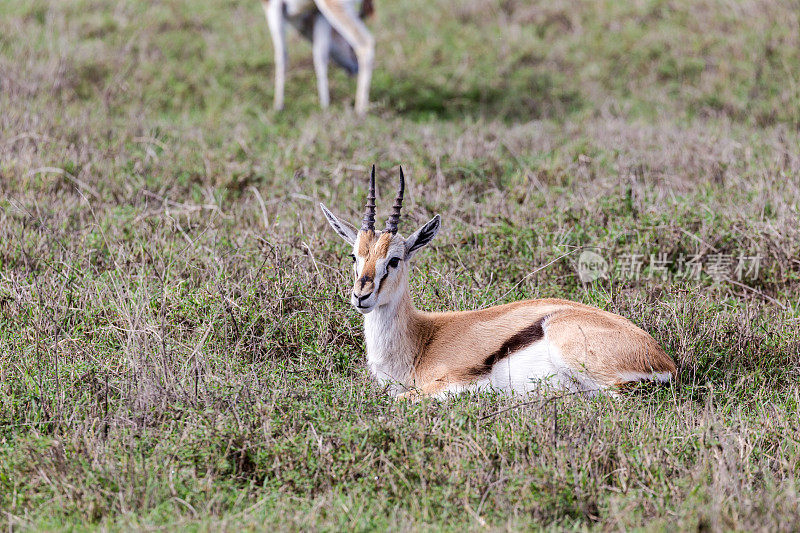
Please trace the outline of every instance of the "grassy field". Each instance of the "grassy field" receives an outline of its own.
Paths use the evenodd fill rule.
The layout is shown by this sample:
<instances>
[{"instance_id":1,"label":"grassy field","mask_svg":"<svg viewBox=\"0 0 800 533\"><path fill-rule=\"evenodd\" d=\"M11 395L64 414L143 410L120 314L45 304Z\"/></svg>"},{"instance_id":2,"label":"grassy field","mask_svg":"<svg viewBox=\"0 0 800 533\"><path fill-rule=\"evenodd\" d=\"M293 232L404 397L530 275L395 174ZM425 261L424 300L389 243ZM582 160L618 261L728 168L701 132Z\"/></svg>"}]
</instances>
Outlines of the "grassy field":
<instances>
[{"instance_id":1,"label":"grassy field","mask_svg":"<svg viewBox=\"0 0 800 533\"><path fill-rule=\"evenodd\" d=\"M362 121L351 112L355 81L335 71L329 112L317 109L310 47L292 34L286 111L272 113L272 48L258 1L0 0L0 524L7 529L399 529L795 530L800 520L800 9L798 1L578 1L378 0L370 25L378 40L372 111ZM679 379L672 388L634 390L619 399L560 396L530 401L488 394L415 404L393 403L366 372L360 317L348 306L349 251L326 225L317 201L357 222L370 164L378 164L379 214L387 215L399 163L409 180L402 234L441 212L444 228L411 274L416 305L427 310L467 309L524 298L567 297L622 314L650 332L679 363ZM609 261L608 277L582 284L575 272L581 252L591 249ZM703 264L700 275L680 276L685 260ZM734 272L743 258L758 258L756 268ZM725 263L731 280L710 267ZM649 255L669 261L666 273Z\"/></svg>"}]
</instances>

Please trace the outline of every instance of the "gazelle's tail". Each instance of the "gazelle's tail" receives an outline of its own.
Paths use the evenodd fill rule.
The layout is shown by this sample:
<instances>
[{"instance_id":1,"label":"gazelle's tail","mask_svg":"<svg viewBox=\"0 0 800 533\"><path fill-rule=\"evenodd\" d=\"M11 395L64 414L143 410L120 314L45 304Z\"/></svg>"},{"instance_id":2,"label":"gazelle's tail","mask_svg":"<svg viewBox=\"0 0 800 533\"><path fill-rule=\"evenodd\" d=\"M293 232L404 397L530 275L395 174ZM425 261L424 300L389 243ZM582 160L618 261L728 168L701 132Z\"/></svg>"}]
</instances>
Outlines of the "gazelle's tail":
<instances>
[{"instance_id":1,"label":"gazelle's tail","mask_svg":"<svg viewBox=\"0 0 800 533\"><path fill-rule=\"evenodd\" d=\"M373 15L375 11L373 1L371 0L363 0L361 6L359 15L361 19L367 18Z\"/></svg>"}]
</instances>

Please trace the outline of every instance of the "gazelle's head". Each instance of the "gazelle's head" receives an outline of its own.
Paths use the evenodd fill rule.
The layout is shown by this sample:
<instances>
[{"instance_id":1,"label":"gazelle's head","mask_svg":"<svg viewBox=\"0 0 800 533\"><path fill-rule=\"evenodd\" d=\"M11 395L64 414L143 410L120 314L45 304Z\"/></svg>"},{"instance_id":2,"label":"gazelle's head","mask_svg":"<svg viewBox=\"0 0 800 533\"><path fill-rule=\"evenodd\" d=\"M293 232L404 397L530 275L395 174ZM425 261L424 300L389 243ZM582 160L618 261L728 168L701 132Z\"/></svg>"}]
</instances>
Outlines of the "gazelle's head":
<instances>
[{"instance_id":1,"label":"gazelle's head","mask_svg":"<svg viewBox=\"0 0 800 533\"><path fill-rule=\"evenodd\" d=\"M430 242L440 229L440 218L438 214L406 239L397 233L404 192L404 177L401 167L398 193L390 216L383 231L375 232L375 168L373 164L365 210L360 230L356 230L354 226L340 220L322 204L320 205L328 221L338 235L352 246L352 256L354 263L355 282L350 296L351 304L364 315L377 307L394 302L404 293L408 280L408 262L415 252Z\"/></svg>"}]
</instances>

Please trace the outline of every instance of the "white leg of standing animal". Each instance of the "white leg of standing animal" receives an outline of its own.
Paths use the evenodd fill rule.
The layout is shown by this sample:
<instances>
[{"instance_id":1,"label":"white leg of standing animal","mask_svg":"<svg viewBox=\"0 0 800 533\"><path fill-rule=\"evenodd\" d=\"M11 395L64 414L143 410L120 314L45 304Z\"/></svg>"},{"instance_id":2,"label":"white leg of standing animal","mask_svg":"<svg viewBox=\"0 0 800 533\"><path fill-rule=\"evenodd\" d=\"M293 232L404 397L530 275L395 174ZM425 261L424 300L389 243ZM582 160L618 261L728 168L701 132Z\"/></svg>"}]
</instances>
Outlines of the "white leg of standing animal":
<instances>
[{"instance_id":1,"label":"white leg of standing animal","mask_svg":"<svg viewBox=\"0 0 800 533\"><path fill-rule=\"evenodd\" d=\"M356 12L354 2L338 0L314 0L318 8L333 27L345 38L355 51L358 61L358 73L355 109L360 116L366 113L369 100L369 92L373 67L375 42L373 37Z\"/></svg>"},{"instance_id":2,"label":"white leg of standing animal","mask_svg":"<svg viewBox=\"0 0 800 533\"><path fill-rule=\"evenodd\" d=\"M357 113L362 115L366 113L369 101L369 93L373 68L374 54L374 40L371 35L368 44L361 48L356 49L359 65L359 69L357 81L357 88L355 104L355 108Z\"/></svg>"},{"instance_id":3,"label":"white leg of standing animal","mask_svg":"<svg viewBox=\"0 0 800 533\"><path fill-rule=\"evenodd\" d=\"M320 104L323 109L329 107L328 65L330 54L332 27L321 13L315 19L313 31L313 58L317 82Z\"/></svg>"},{"instance_id":4,"label":"white leg of standing animal","mask_svg":"<svg viewBox=\"0 0 800 533\"><path fill-rule=\"evenodd\" d=\"M275 110L281 110L284 106L284 91L287 62L287 58L285 32L285 22L283 14L283 2L280 0L262 0L262 5L266 16L272 39L274 49L275 65L275 83L274 106Z\"/></svg>"}]
</instances>

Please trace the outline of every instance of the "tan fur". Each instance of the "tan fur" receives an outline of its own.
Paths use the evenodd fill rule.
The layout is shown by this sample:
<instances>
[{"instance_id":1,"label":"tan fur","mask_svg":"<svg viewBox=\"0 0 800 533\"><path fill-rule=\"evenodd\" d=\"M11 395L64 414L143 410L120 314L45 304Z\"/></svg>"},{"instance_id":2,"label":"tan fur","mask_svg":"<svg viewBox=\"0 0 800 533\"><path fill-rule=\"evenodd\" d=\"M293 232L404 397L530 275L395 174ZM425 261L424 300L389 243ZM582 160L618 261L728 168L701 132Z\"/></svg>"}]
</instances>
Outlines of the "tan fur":
<instances>
[{"instance_id":1,"label":"tan fur","mask_svg":"<svg viewBox=\"0 0 800 533\"><path fill-rule=\"evenodd\" d=\"M560 349L565 360L571 367L581 369L608 386L624 383L618 376L626 372L650 373L655 372L676 373L675 364L651 336L623 317L581 303L556 299L541 299L521 301L480 310L459 312L431 313L417 311L410 302L402 307L412 327L411 337L417 339L413 381L423 394L434 394L452 384L461 383L469 377L469 369L499 348L506 339L521 329L546 316L546 338Z\"/></svg>"},{"instance_id":2,"label":"tan fur","mask_svg":"<svg viewBox=\"0 0 800 533\"><path fill-rule=\"evenodd\" d=\"M651 336L623 317L591 307L587 309L566 311L556 314L548 321L547 330L548 339L559 347L566 362L575 368L583 369L590 375L607 386L611 386L620 383L619 374L623 372L649 373L658 372L668 372L674 374L676 370L675 364Z\"/></svg>"},{"instance_id":3,"label":"tan fur","mask_svg":"<svg viewBox=\"0 0 800 533\"><path fill-rule=\"evenodd\" d=\"M358 256L364 259L365 262L361 272L361 277L366 277L375 280L376 264L379 259L385 258L387 254L392 241L391 234L385 233L376 238L376 234L372 231L364 232L364 231L359 232L358 251ZM363 293L369 293L372 289L368 290Z\"/></svg>"},{"instance_id":4,"label":"tan fur","mask_svg":"<svg viewBox=\"0 0 800 533\"><path fill-rule=\"evenodd\" d=\"M370 256L378 258L385 258L390 246L392 242L392 235L389 233L381 233L379 237L374 231L359 231L359 242L358 255L366 259Z\"/></svg>"},{"instance_id":5,"label":"tan fur","mask_svg":"<svg viewBox=\"0 0 800 533\"><path fill-rule=\"evenodd\" d=\"M322 13L332 22L341 33L350 36L354 39L355 46L365 47L369 46L371 37L365 30L363 26L358 19L354 19L344 8L340 1L332 0L317 0L317 6Z\"/></svg>"},{"instance_id":6,"label":"tan fur","mask_svg":"<svg viewBox=\"0 0 800 533\"><path fill-rule=\"evenodd\" d=\"M384 233L380 235L380 236L375 244L374 243L373 249L375 256L379 258L384 258L387 256L389 248L392 242L392 235L389 233Z\"/></svg>"},{"instance_id":7,"label":"tan fur","mask_svg":"<svg viewBox=\"0 0 800 533\"><path fill-rule=\"evenodd\" d=\"M358 235L358 245L359 243L357 254L362 257L366 259L369 254L371 249L376 241L377 240L375 232L370 230L371 231L360 231Z\"/></svg>"}]
</instances>

